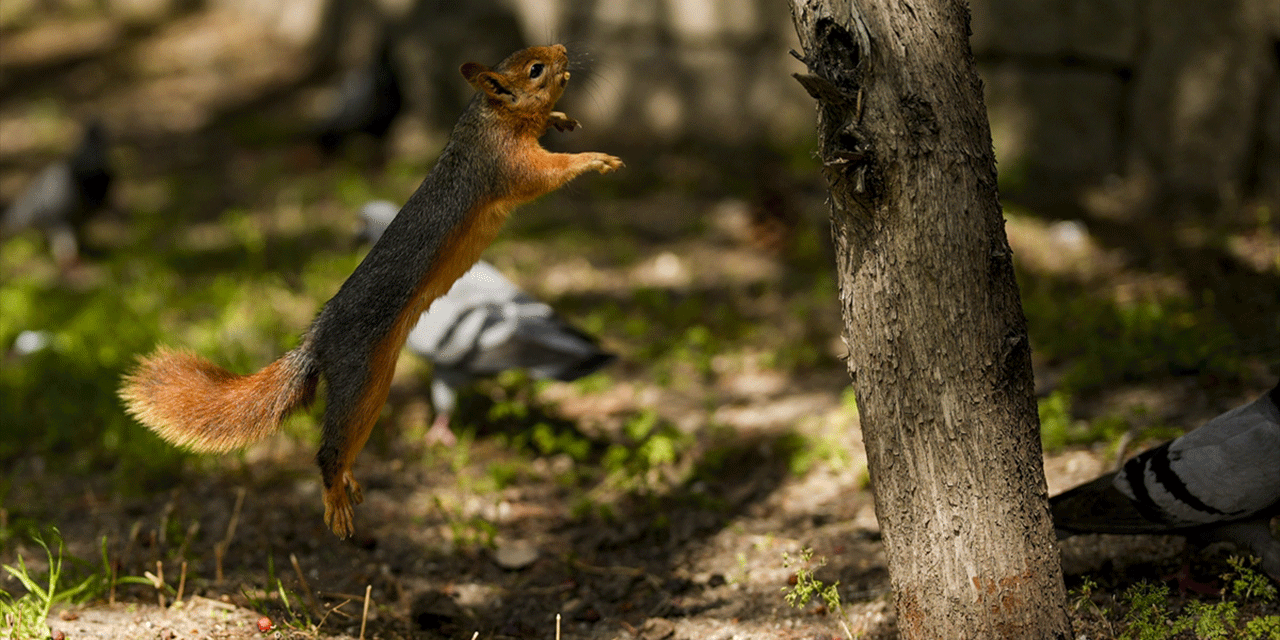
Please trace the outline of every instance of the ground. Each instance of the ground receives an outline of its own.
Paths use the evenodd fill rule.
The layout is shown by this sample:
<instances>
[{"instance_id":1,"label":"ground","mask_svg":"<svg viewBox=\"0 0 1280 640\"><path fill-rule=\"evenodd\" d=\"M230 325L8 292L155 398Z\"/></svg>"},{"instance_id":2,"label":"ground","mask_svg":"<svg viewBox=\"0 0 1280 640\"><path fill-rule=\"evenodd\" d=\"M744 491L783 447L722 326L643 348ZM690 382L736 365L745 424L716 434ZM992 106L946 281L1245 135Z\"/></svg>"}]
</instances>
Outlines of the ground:
<instances>
[{"instance_id":1,"label":"ground","mask_svg":"<svg viewBox=\"0 0 1280 640\"><path fill-rule=\"evenodd\" d=\"M189 347L241 373L262 366L287 348L360 257L350 238L355 208L368 197L406 198L440 142L411 116L403 118L386 167L368 170L364 146L330 161L277 125L323 97L327 78L307 79L294 53L247 26L218 12L198 12L144 29L86 17L9 28L0 82L19 97L0 106L0 202L8 202L43 162L75 143L77 118L96 112L112 126L120 175L113 211L93 220L85 259L65 271L50 262L38 233L7 240L0 256L0 338L11 343L21 330L52 330L53 348L0 363L10 431L0 457L11 469L0 493L0 563L43 577L50 562L36 540L64 541L68 568L61 587L93 580L86 602L57 604L48 624L68 638L252 638L267 615L279 637L550 638L593 639L896 638L892 600L848 375L825 226L822 187L806 148L794 152L781 200L715 174L715 163L688 149L627 167L641 178L593 176L522 210L486 257L621 355L615 366L575 383L541 383L512 374L482 383L462 400L458 447L426 446L428 365L404 354L380 425L354 468L366 491L353 540L339 540L323 526L319 476L314 464L317 408L246 452L217 458L178 455L123 416L113 393L120 372L157 343ZM1031 327L1050 494L1095 477L1124 457L1256 396L1274 382L1280 243L1265 208L1243 208L1216 221L1049 220L1011 206L1008 224ZM1191 557L1193 575L1206 580L1231 570L1225 549L1187 555L1179 539L1090 537L1063 545L1069 588L1096 583L1076 609L1078 631L1094 639L1119 635L1125 590L1142 579L1159 582ZM841 610L818 599L794 608L784 597L809 584L807 570L826 585L838 582ZM1280 601L1241 603L1245 618L1280 614ZM6 571L0 589L23 594L18 578ZM1200 596L1171 596L1173 613ZM799 212L771 219L761 207Z\"/></svg>"}]
</instances>

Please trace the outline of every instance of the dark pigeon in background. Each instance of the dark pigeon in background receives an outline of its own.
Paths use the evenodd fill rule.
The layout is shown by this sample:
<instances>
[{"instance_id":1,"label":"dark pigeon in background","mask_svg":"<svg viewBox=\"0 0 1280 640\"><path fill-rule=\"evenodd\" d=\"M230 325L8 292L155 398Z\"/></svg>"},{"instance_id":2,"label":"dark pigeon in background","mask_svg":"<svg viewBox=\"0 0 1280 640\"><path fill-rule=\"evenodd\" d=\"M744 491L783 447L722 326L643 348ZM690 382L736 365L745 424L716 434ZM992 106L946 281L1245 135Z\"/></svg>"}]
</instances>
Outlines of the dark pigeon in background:
<instances>
[{"instance_id":1,"label":"dark pigeon in background","mask_svg":"<svg viewBox=\"0 0 1280 640\"><path fill-rule=\"evenodd\" d=\"M45 233L55 258L62 265L73 263L79 254L80 229L92 214L106 206L113 175L109 163L109 150L106 131L101 122L93 121L87 125L80 145L69 158L51 164L42 171L4 213L0 226L0 236L8 237L29 228L37 228Z\"/></svg>"},{"instance_id":2,"label":"dark pigeon in background","mask_svg":"<svg viewBox=\"0 0 1280 640\"><path fill-rule=\"evenodd\" d=\"M1252 402L1215 417L1206 424L1178 438L1128 459L1120 470L1055 496L1050 501L1059 539L1085 533L1182 535L1199 544L1228 541L1261 558L1263 571L1280 583L1280 541L1271 535L1270 520L1280 514L1280 383L1271 391Z\"/></svg>"},{"instance_id":3,"label":"dark pigeon in background","mask_svg":"<svg viewBox=\"0 0 1280 640\"><path fill-rule=\"evenodd\" d=\"M318 128L316 135L317 144L328 154L332 154L350 137L357 134L367 134L377 139L380 144L384 141L392 124L403 108L403 92L393 55L393 44L391 38L383 36L373 60L365 67L350 70L343 79L332 107Z\"/></svg>"},{"instance_id":4,"label":"dark pigeon in background","mask_svg":"<svg viewBox=\"0 0 1280 640\"><path fill-rule=\"evenodd\" d=\"M449 427L450 418L456 406L457 391L477 379L512 369L526 369L534 378L571 381L592 373L615 360L616 356L601 349L595 339L570 325L547 305L523 292L489 263L480 261L455 283L448 293L434 301L408 336L407 345L411 351L430 360L434 366L431 394L436 418L427 435L428 442L440 442L450 446L457 442ZM373 242L381 236L400 208L387 201L375 201L365 205L360 212L366 226L361 236Z\"/></svg>"}]
</instances>

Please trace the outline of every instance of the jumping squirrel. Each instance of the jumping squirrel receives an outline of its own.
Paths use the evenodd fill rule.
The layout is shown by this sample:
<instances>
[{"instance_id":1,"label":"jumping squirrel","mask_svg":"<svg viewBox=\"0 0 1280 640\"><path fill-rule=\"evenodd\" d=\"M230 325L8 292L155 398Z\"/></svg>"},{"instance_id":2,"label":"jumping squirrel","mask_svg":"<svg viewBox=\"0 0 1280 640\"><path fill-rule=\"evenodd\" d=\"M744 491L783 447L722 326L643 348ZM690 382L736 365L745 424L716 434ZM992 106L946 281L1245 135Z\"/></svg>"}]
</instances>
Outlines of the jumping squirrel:
<instances>
[{"instance_id":1,"label":"jumping squirrel","mask_svg":"<svg viewBox=\"0 0 1280 640\"><path fill-rule=\"evenodd\" d=\"M548 128L571 132L578 122L553 109L571 77L564 45L531 47L514 53L493 68L476 63L463 64L460 71L477 92L459 118L437 162L369 253L316 316L297 347L256 373L238 376L189 352L161 348L145 358L125 378L120 394L130 414L169 442L207 453L239 449L276 431L286 416L311 404L320 377L327 383L321 442L317 457L324 485L325 522L338 537L347 538L354 532L354 505L362 501L361 488L352 475L352 464L367 440L386 399L399 351L422 312L476 262L515 206L555 190L586 171L608 173L624 166L619 158L602 153L551 153L537 141Z\"/></svg>"}]
</instances>

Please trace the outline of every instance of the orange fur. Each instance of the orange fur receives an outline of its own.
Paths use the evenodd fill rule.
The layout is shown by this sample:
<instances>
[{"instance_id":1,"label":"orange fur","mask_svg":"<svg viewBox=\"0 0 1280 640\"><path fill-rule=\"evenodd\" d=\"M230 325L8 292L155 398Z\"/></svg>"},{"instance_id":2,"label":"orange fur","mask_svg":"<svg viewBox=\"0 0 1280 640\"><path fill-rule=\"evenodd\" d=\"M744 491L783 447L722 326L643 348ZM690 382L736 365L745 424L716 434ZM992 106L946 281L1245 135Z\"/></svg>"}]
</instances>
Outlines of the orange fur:
<instances>
[{"instance_id":1,"label":"orange fur","mask_svg":"<svg viewBox=\"0 0 1280 640\"><path fill-rule=\"evenodd\" d=\"M174 444L203 452L224 452L242 447L272 434L289 413L310 403L314 393L315 380L298 380L301 367L295 352L291 352L254 374L243 376L237 375L187 352L160 349L153 355L141 359L138 367L126 378L120 394L128 412L140 422Z\"/></svg>"}]
</instances>

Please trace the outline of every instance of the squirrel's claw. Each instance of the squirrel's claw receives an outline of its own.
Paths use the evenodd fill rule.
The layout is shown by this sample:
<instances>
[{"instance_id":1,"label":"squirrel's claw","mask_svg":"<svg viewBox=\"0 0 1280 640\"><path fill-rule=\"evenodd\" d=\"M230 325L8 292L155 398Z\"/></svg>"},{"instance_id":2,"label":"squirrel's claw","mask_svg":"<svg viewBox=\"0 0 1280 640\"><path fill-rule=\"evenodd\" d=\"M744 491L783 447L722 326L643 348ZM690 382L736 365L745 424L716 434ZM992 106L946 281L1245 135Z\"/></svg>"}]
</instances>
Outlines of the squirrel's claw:
<instances>
[{"instance_id":1,"label":"squirrel's claw","mask_svg":"<svg viewBox=\"0 0 1280 640\"><path fill-rule=\"evenodd\" d=\"M563 132L570 131L574 131L577 127L581 126L578 120L568 117L564 112L554 111L549 114L548 122L548 126L553 127L557 130Z\"/></svg>"},{"instance_id":2,"label":"squirrel's claw","mask_svg":"<svg viewBox=\"0 0 1280 640\"><path fill-rule=\"evenodd\" d=\"M600 153L596 153L594 158L590 161L589 170L594 170L602 174L609 173L625 166L624 162L619 158L606 154Z\"/></svg>"}]
</instances>

